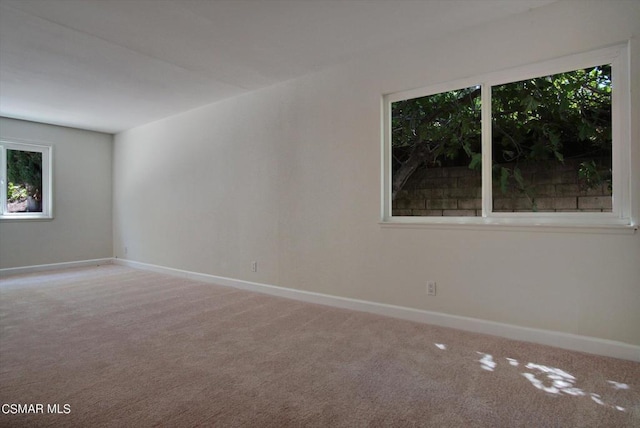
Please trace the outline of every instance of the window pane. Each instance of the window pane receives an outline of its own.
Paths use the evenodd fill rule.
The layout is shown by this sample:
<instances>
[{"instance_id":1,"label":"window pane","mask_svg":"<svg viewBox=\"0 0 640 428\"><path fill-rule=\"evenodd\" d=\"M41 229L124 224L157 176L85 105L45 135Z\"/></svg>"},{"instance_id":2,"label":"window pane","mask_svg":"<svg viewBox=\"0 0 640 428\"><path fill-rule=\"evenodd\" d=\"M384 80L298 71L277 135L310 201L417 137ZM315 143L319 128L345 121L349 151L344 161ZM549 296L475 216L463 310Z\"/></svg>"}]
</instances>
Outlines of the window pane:
<instances>
[{"instance_id":1,"label":"window pane","mask_svg":"<svg viewBox=\"0 0 640 428\"><path fill-rule=\"evenodd\" d=\"M17 150L7 150L7 209L9 213L26 212L42 212L42 153L38 152Z\"/></svg>"},{"instance_id":2,"label":"window pane","mask_svg":"<svg viewBox=\"0 0 640 428\"><path fill-rule=\"evenodd\" d=\"M612 208L612 166L611 65L604 65L496 86L492 88L493 212L568 212L585 211L610 212Z\"/></svg>"},{"instance_id":3,"label":"window pane","mask_svg":"<svg viewBox=\"0 0 640 428\"><path fill-rule=\"evenodd\" d=\"M392 172L392 216L482 216L481 187L481 91L479 85L422 97L395 102L391 104Z\"/></svg>"}]
</instances>

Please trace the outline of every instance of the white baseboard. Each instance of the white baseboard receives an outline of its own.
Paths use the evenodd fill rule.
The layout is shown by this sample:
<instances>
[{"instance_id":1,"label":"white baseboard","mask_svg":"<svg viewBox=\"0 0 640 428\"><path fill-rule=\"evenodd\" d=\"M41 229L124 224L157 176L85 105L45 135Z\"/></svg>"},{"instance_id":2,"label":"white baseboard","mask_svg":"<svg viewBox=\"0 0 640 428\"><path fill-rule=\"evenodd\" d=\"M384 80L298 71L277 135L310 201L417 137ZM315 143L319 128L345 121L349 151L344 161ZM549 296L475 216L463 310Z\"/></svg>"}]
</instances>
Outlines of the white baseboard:
<instances>
[{"instance_id":1,"label":"white baseboard","mask_svg":"<svg viewBox=\"0 0 640 428\"><path fill-rule=\"evenodd\" d=\"M49 270L56 270L80 267L94 266L98 265L113 264L113 258L103 258L101 259L96 259L68 262L48 264L0 269L0 277L4 277L13 275L37 272Z\"/></svg>"},{"instance_id":2,"label":"white baseboard","mask_svg":"<svg viewBox=\"0 0 640 428\"><path fill-rule=\"evenodd\" d=\"M167 274L205 282L278 296L323 305L366 312L417 322L513 339L598 355L640 362L640 346L609 340L554 331L537 329L472 318L367 301L287 288L265 284L187 271L121 259L113 259L115 264Z\"/></svg>"}]
</instances>

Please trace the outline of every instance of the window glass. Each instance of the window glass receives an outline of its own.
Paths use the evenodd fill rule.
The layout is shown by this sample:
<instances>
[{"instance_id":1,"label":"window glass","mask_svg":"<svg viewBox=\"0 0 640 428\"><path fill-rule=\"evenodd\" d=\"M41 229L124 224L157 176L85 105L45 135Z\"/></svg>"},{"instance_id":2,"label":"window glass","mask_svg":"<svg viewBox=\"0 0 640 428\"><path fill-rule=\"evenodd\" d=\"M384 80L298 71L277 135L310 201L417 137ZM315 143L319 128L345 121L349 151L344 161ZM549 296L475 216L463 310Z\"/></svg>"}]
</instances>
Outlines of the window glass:
<instances>
[{"instance_id":1,"label":"window glass","mask_svg":"<svg viewBox=\"0 0 640 428\"><path fill-rule=\"evenodd\" d=\"M612 81L610 64L493 86L491 94L492 118L493 212L612 212L612 105L611 101Z\"/></svg>"},{"instance_id":2,"label":"window glass","mask_svg":"<svg viewBox=\"0 0 640 428\"><path fill-rule=\"evenodd\" d=\"M391 158L392 216L482 216L481 183L482 176L481 135L481 88L477 86L464 88L391 103Z\"/></svg>"},{"instance_id":3,"label":"window glass","mask_svg":"<svg viewBox=\"0 0 640 428\"><path fill-rule=\"evenodd\" d=\"M32 212L42 212L43 183L42 174L42 153L38 152L21 150L13 150L9 149L6 154L7 158L7 186L6 190L7 200L7 213Z\"/></svg>"}]
</instances>

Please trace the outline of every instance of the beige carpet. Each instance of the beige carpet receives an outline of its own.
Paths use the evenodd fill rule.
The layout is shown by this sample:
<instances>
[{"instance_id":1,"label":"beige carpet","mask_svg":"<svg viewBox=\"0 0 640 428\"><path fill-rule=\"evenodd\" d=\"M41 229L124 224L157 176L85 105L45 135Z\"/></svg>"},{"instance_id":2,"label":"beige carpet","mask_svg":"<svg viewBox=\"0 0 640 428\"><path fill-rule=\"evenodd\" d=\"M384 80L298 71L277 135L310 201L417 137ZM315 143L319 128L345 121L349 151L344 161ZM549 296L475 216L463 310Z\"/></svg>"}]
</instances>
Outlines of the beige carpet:
<instances>
[{"instance_id":1,"label":"beige carpet","mask_svg":"<svg viewBox=\"0 0 640 428\"><path fill-rule=\"evenodd\" d=\"M299 302L112 265L16 276L0 280L0 400L8 411L20 409L10 404L43 404L42 414L0 414L0 426L36 426L129 427L140 426L361 427L411 426L448 427L640 427L640 364L355 312Z\"/></svg>"}]
</instances>

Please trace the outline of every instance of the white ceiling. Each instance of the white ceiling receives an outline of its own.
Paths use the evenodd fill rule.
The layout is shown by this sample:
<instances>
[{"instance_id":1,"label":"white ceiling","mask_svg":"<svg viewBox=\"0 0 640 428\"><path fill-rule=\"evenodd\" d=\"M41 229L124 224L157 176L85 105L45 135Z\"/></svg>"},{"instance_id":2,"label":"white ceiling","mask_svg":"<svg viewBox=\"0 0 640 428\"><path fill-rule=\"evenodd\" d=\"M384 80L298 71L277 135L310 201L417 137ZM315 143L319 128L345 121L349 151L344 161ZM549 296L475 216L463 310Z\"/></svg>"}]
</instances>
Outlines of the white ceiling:
<instances>
[{"instance_id":1,"label":"white ceiling","mask_svg":"<svg viewBox=\"0 0 640 428\"><path fill-rule=\"evenodd\" d=\"M0 115L61 125L114 133L213 102L294 78L411 40L428 40L549 3L553 0L208 0L0 0Z\"/></svg>"}]
</instances>

